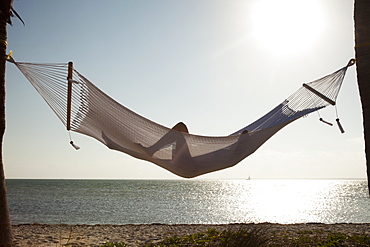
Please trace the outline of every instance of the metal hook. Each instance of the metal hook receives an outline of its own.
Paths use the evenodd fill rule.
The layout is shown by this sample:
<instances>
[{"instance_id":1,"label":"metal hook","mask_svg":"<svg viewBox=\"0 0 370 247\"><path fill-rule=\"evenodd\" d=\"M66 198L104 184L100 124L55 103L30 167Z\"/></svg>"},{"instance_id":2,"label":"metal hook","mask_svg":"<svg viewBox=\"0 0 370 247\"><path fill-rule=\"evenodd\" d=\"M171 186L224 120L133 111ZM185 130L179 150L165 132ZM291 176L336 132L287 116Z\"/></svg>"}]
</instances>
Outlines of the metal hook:
<instances>
[{"instance_id":1,"label":"metal hook","mask_svg":"<svg viewBox=\"0 0 370 247\"><path fill-rule=\"evenodd\" d=\"M357 59L353 58L348 62L347 67L351 66L355 64L356 60Z\"/></svg>"}]
</instances>

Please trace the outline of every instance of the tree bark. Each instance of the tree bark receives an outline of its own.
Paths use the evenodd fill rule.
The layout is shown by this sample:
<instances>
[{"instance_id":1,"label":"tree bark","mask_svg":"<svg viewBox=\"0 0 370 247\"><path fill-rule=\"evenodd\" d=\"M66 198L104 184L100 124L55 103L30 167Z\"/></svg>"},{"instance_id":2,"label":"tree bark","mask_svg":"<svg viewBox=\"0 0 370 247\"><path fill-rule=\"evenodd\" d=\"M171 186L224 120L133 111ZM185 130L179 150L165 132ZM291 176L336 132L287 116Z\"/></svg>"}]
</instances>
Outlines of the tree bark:
<instances>
[{"instance_id":1,"label":"tree bark","mask_svg":"<svg viewBox=\"0 0 370 247\"><path fill-rule=\"evenodd\" d=\"M370 123L370 0L355 0L354 12L355 34L355 50L356 56L357 78L360 96L362 105L363 117L363 122L365 145L366 164L367 170L367 174L369 193L370 193Z\"/></svg>"},{"instance_id":2,"label":"tree bark","mask_svg":"<svg viewBox=\"0 0 370 247\"><path fill-rule=\"evenodd\" d=\"M2 151L3 143L3 138L5 130L5 71L7 38L7 21L9 21L11 4L12 0L2 0L0 7L0 53L1 51L0 58L0 134L1 138L0 143L0 247L8 247L12 246L12 236L7 197L6 193L5 180L4 168L3 163L3 155Z\"/></svg>"}]
</instances>

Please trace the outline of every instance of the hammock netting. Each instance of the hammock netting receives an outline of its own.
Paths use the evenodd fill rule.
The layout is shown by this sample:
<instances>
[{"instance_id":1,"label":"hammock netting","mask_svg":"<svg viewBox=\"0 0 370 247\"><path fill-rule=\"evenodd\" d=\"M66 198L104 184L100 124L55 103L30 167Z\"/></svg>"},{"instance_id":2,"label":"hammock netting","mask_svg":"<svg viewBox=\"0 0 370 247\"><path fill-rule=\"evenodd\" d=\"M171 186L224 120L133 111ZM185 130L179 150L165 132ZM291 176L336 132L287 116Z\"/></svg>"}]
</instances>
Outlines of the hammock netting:
<instances>
[{"instance_id":1,"label":"hammock netting","mask_svg":"<svg viewBox=\"0 0 370 247\"><path fill-rule=\"evenodd\" d=\"M330 105L334 105L348 67L354 64L353 58L346 66L320 79L305 84L290 96L258 120L228 136L216 137L201 136L165 127L139 115L112 99L76 70L72 68L71 64L46 64L17 62L11 60L32 84L63 123L68 129L92 137L101 142L111 149L123 152L137 158L151 162L181 177L190 178L233 166L254 152L273 135L288 124L301 117Z\"/></svg>"}]
</instances>

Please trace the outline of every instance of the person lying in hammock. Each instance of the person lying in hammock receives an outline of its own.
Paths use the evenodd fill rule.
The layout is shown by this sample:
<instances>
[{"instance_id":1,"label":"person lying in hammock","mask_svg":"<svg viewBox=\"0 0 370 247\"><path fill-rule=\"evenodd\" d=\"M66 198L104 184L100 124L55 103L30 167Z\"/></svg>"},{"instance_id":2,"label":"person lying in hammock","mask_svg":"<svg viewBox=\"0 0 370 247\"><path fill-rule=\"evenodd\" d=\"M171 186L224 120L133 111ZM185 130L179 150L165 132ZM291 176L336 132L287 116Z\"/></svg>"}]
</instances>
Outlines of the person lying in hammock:
<instances>
[{"instance_id":1,"label":"person lying in hammock","mask_svg":"<svg viewBox=\"0 0 370 247\"><path fill-rule=\"evenodd\" d=\"M156 152L170 144L174 143L175 146L173 150L172 156L172 160L175 161L179 159L192 159L185 137L182 133L189 133L187 126L183 122L179 122L166 134L154 144L152 146L146 147L141 146L145 151L148 155L153 156L155 152ZM248 130L243 130L239 139L235 144L234 143L235 147L234 152L238 153L240 148L242 148L240 144L242 143L244 139L248 136Z\"/></svg>"},{"instance_id":2,"label":"person lying in hammock","mask_svg":"<svg viewBox=\"0 0 370 247\"><path fill-rule=\"evenodd\" d=\"M188 166L192 166L195 168L196 163L190 152L184 133L189 133L187 126L183 122L179 122L155 143L153 145L146 147L139 143L136 143L137 147L139 147L149 156L155 158L155 153L162 149L172 146L172 157L166 160L175 166L182 165L186 165L188 169L192 169ZM227 148L218 150L214 152L214 155L219 155L224 152L231 152L235 155L240 155L245 148L246 143L245 140L247 140L249 136L248 131L244 129L240 134L238 141L231 146ZM109 148L120 151L125 151L126 148L116 143L103 132L102 135L105 143Z\"/></svg>"}]
</instances>

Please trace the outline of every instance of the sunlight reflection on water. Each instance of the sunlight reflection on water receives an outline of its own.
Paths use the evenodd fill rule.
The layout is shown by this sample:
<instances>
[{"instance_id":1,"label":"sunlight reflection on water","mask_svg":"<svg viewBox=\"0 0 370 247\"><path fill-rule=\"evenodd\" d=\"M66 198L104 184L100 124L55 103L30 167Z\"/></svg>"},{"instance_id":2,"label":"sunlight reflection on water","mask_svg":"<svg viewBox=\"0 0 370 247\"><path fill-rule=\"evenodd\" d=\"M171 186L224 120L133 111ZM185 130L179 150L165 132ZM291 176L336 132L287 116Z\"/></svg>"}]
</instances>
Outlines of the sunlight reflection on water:
<instances>
[{"instance_id":1,"label":"sunlight reflection on water","mask_svg":"<svg viewBox=\"0 0 370 247\"><path fill-rule=\"evenodd\" d=\"M370 207L365 180L214 180L210 181L192 180L7 180L7 185L12 224L31 223L102 224L133 224L156 223L178 224L205 223L215 224L222 223L268 222L277 223L304 223L311 222L334 223L370 223Z\"/></svg>"},{"instance_id":2,"label":"sunlight reflection on water","mask_svg":"<svg viewBox=\"0 0 370 247\"><path fill-rule=\"evenodd\" d=\"M366 190L366 183L362 181L312 180L257 180L253 181L235 181L226 183L226 186L235 187L240 189L229 194L232 207L239 204L239 210L234 211L240 214L239 219L244 218L246 222L267 222L286 223L309 222L323 222L327 223L346 222L369 222L370 218L368 214L369 206L367 202ZM236 187L234 183L239 183Z\"/></svg>"}]
</instances>

